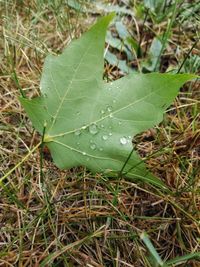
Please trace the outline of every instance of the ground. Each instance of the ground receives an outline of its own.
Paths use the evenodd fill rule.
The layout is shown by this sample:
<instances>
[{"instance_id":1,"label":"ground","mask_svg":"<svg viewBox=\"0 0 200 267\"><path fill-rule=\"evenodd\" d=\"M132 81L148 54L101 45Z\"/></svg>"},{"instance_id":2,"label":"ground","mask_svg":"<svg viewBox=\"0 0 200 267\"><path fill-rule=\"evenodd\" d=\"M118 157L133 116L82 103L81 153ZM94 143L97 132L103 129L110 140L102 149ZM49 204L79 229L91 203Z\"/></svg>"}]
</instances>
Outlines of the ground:
<instances>
[{"instance_id":1,"label":"ground","mask_svg":"<svg viewBox=\"0 0 200 267\"><path fill-rule=\"evenodd\" d=\"M171 191L167 193L147 184L128 181L125 177L120 180L108 178L100 174L92 174L83 167L62 171L55 167L50 154L45 146L42 152L39 148L29 153L40 142L41 137L34 129L19 101L19 96L23 94L30 98L40 95L39 84L45 57L49 54L59 54L74 38L78 38L101 16L112 10L116 11L118 22L122 22L130 38L123 39L124 28L111 26L106 46L110 53L105 56L105 67L104 78L108 80L116 80L131 70L143 72L186 72L200 74L199 38L200 26L200 5L197 1L93 1L33 0L29 1L5 0L0 2L1 21L0 64L0 136L1 177L0 184L0 266L136 266L159 266L159 259L152 254L158 253L161 259L167 262L167 266L200 266L200 184L199 179L200 161L200 120L199 115L200 91L198 79L189 82L183 87L175 101L167 110L162 123L136 137L134 141L139 154L144 158L149 169L164 181ZM121 43L121 48L112 46L117 41ZM44 161L41 170L41 158L43 154ZM148 238L143 239L144 233L148 234ZM116 195L116 184L119 188ZM149 247L149 241L153 246Z\"/></svg>"}]
</instances>

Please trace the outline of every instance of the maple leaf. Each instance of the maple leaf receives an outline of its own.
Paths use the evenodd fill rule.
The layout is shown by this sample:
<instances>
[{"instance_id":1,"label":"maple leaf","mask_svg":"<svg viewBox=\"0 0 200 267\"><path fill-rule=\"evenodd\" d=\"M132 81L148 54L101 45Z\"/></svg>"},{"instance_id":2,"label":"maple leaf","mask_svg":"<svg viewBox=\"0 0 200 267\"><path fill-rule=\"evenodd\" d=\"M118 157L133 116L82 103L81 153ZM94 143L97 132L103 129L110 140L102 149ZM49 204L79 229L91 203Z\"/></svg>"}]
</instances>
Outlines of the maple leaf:
<instances>
[{"instance_id":1,"label":"maple leaf","mask_svg":"<svg viewBox=\"0 0 200 267\"><path fill-rule=\"evenodd\" d=\"M21 102L36 129L42 134L45 126L44 141L50 150L55 164L60 168L65 169L77 166L83 165L94 172L104 172L108 175L118 174L122 169L126 176L155 184L159 186L164 186L160 179L156 178L148 171L135 150L130 156L132 149L132 137L162 121L163 113L177 94L181 85L195 76L187 74L182 75L160 74L156 73L148 74L130 74L113 82L107 83L103 80L103 69L104 61L103 57L106 29L114 14L104 17L79 39L74 41L57 57L50 55L46 58L41 81L41 96L31 100L21 98Z\"/></svg>"}]
</instances>

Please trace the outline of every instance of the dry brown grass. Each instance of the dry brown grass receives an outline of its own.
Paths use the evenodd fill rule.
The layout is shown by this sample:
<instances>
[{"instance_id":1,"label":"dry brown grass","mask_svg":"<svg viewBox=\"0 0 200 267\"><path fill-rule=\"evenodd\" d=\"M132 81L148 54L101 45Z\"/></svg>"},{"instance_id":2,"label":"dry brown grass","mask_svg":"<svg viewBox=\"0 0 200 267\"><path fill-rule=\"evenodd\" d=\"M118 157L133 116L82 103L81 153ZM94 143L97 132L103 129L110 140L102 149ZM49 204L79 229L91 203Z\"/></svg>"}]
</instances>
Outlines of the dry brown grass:
<instances>
[{"instance_id":1,"label":"dry brown grass","mask_svg":"<svg viewBox=\"0 0 200 267\"><path fill-rule=\"evenodd\" d=\"M40 158L39 148L20 166L1 183L0 196L0 266L91 266L95 267L108 266L149 266L147 249L138 236L141 232L146 231L163 260L169 259L190 253L199 252L200 246L200 235L199 222L200 218L199 169L200 151L199 82L189 84L183 88L173 106L169 110L163 123L158 127L142 134L137 139L137 148L142 157L147 157L156 151L160 151L147 160L149 168L166 182L173 193L168 195L163 193L156 189L146 185L138 184L123 179L119 182L97 174L93 175L83 168L61 171L56 168L47 149L44 150L43 177L41 181ZM1 152L0 150L1 164L0 171L2 175L22 160L29 151L39 143L41 137L34 131L18 99L20 95L19 84L29 98L39 94L39 83L43 62L47 53L57 54L70 42L70 38L78 37L94 20L90 14L78 14L61 1L56 10L52 3L59 3L59 1L18 1L12 1L1 1L1 41L0 50L1 54L0 71L0 103L1 109L0 120ZM189 26L196 35L198 27L189 25L174 29L170 44L165 54L162 58L164 64L176 64L182 61L185 54L193 42L192 35L185 32ZM179 266L200 266L199 262L194 259ZM109 77L116 77L116 72L108 65L106 69ZM167 23L154 27L155 32L163 30ZM173 47L180 46L180 54L173 55ZM143 44L145 48L148 32L143 32ZM200 54L198 45L191 53ZM19 85L14 78L12 71L16 71ZM116 196L116 186L119 183L119 192ZM47 264L40 265L46 258ZM150 22L148 27L153 27ZM48 263L47 257L51 257ZM150 44L152 39L147 40Z\"/></svg>"}]
</instances>

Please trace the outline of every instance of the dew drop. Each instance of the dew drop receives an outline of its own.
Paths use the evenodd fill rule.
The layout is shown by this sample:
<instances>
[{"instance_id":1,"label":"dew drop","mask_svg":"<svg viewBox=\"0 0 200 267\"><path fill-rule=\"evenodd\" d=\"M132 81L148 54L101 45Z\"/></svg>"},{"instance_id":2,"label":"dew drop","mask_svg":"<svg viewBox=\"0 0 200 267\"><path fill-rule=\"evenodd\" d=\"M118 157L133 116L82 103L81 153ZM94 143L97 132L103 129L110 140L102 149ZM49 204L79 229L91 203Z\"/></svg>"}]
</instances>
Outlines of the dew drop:
<instances>
[{"instance_id":1,"label":"dew drop","mask_svg":"<svg viewBox=\"0 0 200 267\"><path fill-rule=\"evenodd\" d=\"M91 144L90 148L93 150L97 149L96 148L96 146L93 142L93 144Z\"/></svg>"},{"instance_id":2,"label":"dew drop","mask_svg":"<svg viewBox=\"0 0 200 267\"><path fill-rule=\"evenodd\" d=\"M112 136L112 133L110 131L109 136Z\"/></svg>"},{"instance_id":3,"label":"dew drop","mask_svg":"<svg viewBox=\"0 0 200 267\"><path fill-rule=\"evenodd\" d=\"M112 111L112 107L110 106L108 106L107 109L108 112L111 112Z\"/></svg>"},{"instance_id":4,"label":"dew drop","mask_svg":"<svg viewBox=\"0 0 200 267\"><path fill-rule=\"evenodd\" d=\"M120 138L120 142L122 145L126 145L127 144L127 140L126 137L122 137Z\"/></svg>"},{"instance_id":5,"label":"dew drop","mask_svg":"<svg viewBox=\"0 0 200 267\"><path fill-rule=\"evenodd\" d=\"M103 135L102 138L103 140L107 140L108 138L108 136L107 135Z\"/></svg>"},{"instance_id":6,"label":"dew drop","mask_svg":"<svg viewBox=\"0 0 200 267\"><path fill-rule=\"evenodd\" d=\"M96 125L95 124L91 124L89 127L89 132L94 135L98 133L98 129Z\"/></svg>"},{"instance_id":7,"label":"dew drop","mask_svg":"<svg viewBox=\"0 0 200 267\"><path fill-rule=\"evenodd\" d=\"M81 131L79 130L77 130L73 133L77 136L79 136L81 133Z\"/></svg>"},{"instance_id":8,"label":"dew drop","mask_svg":"<svg viewBox=\"0 0 200 267\"><path fill-rule=\"evenodd\" d=\"M102 128L106 127L102 124L99 126Z\"/></svg>"},{"instance_id":9,"label":"dew drop","mask_svg":"<svg viewBox=\"0 0 200 267\"><path fill-rule=\"evenodd\" d=\"M109 118L113 118L113 114L111 114L113 113L109 114Z\"/></svg>"},{"instance_id":10,"label":"dew drop","mask_svg":"<svg viewBox=\"0 0 200 267\"><path fill-rule=\"evenodd\" d=\"M101 110L101 114L104 114L106 112L103 110Z\"/></svg>"},{"instance_id":11,"label":"dew drop","mask_svg":"<svg viewBox=\"0 0 200 267\"><path fill-rule=\"evenodd\" d=\"M86 152L82 152L82 155L86 155Z\"/></svg>"}]
</instances>

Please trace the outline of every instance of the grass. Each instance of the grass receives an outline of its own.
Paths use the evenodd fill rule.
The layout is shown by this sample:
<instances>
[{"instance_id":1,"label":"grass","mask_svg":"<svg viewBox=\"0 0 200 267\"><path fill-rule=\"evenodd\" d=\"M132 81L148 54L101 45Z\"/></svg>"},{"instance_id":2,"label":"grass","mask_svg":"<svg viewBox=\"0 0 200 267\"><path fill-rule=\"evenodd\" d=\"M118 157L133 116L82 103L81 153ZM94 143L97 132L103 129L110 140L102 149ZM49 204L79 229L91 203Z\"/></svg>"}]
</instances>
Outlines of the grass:
<instances>
[{"instance_id":1,"label":"grass","mask_svg":"<svg viewBox=\"0 0 200 267\"><path fill-rule=\"evenodd\" d=\"M0 266L137 266L158 266L160 258L169 266L200 266L200 214L199 210L200 196L199 184L200 154L199 81L189 83L181 89L180 93L173 105L167 110L163 123L136 137L136 146L139 153L146 161L152 172L163 179L171 190L173 194L167 194L147 185L139 184L125 180L108 179L100 174L93 175L83 167L62 171L56 168L48 151L44 146L42 166L40 149L36 147L42 138L33 129L20 104L18 98L22 92L28 97L39 96L39 84L44 58L49 53L56 54L61 52L70 42L72 38L77 38L94 22L97 15L74 9L61 0L38 0L25 1L5 0L0 2L1 22L0 25L2 34L0 45L1 58L0 65L1 108L0 121L1 148L0 152L1 162L0 172L2 177L6 175L0 184ZM140 44L143 54L131 62L131 66L142 68L143 62L149 58L148 52L154 37L165 33L162 52L157 66L160 71L176 71L182 66L180 71L200 73L200 65L193 63L194 57L199 55L199 15L199 10L193 1L177 1L179 9L169 27L168 16L161 19L150 10L142 15L143 1L132 1L134 9L137 14L135 22L124 15L125 25ZM122 75L118 69L105 62L105 76L109 80L116 79ZM172 15L174 0L171 5L165 5L164 10ZM113 5L122 4L124 1L106 1ZM15 168L12 173L8 173L11 168Z\"/></svg>"}]
</instances>

